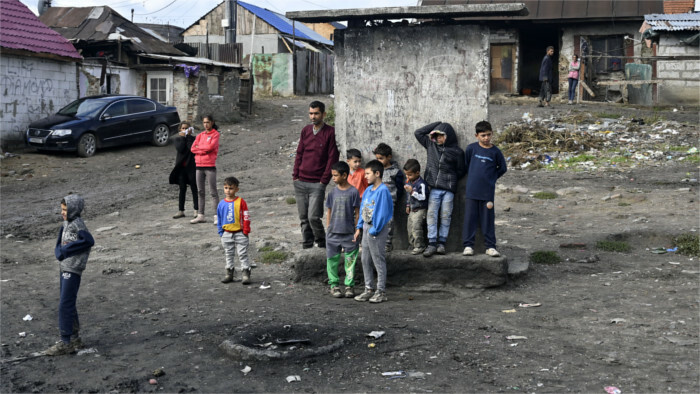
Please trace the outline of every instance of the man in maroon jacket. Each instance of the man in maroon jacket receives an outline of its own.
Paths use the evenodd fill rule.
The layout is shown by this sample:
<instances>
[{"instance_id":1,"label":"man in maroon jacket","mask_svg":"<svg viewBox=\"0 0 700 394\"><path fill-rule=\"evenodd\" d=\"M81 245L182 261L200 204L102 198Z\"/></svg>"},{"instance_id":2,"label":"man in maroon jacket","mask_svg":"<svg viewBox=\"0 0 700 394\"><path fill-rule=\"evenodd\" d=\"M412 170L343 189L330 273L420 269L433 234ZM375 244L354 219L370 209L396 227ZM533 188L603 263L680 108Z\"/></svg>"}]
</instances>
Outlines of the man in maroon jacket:
<instances>
[{"instance_id":1,"label":"man in maroon jacket","mask_svg":"<svg viewBox=\"0 0 700 394\"><path fill-rule=\"evenodd\" d=\"M301 225L303 249L314 247L314 241L318 247L325 248L325 232L322 221L326 187L331 178L331 166L339 160L339 153L336 145L335 130L333 126L325 124L324 119L326 114L324 102L314 101L310 103L309 115L311 123L302 129L297 149L293 172L295 195Z\"/></svg>"}]
</instances>

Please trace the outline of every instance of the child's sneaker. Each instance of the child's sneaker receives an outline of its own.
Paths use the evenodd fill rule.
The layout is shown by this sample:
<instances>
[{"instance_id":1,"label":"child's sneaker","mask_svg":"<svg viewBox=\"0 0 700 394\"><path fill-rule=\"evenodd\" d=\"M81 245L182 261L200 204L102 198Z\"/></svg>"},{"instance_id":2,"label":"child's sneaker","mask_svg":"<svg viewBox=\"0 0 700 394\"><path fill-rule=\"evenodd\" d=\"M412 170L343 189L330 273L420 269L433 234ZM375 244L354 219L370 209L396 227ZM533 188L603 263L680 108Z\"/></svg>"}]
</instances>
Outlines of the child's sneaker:
<instances>
[{"instance_id":1,"label":"child's sneaker","mask_svg":"<svg viewBox=\"0 0 700 394\"><path fill-rule=\"evenodd\" d=\"M337 286L330 289L330 294L335 298L342 298L343 296L343 295L340 290Z\"/></svg>"},{"instance_id":2,"label":"child's sneaker","mask_svg":"<svg viewBox=\"0 0 700 394\"><path fill-rule=\"evenodd\" d=\"M214 215L214 219L213 219L214 221L214 225L218 225L218 216L216 215Z\"/></svg>"},{"instance_id":3,"label":"child's sneaker","mask_svg":"<svg viewBox=\"0 0 700 394\"><path fill-rule=\"evenodd\" d=\"M436 246L432 245L429 245L425 250L423 253L423 256L426 257L430 257L435 254L437 250Z\"/></svg>"},{"instance_id":4,"label":"child's sneaker","mask_svg":"<svg viewBox=\"0 0 700 394\"><path fill-rule=\"evenodd\" d=\"M226 272L225 276L222 278L221 282L224 283L229 283L234 282L234 269L227 269Z\"/></svg>"},{"instance_id":5,"label":"child's sneaker","mask_svg":"<svg viewBox=\"0 0 700 394\"><path fill-rule=\"evenodd\" d=\"M250 267L249 269L244 269L242 272L242 284L246 285L251 283L250 277L251 271Z\"/></svg>"},{"instance_id":6,"label":"child's sneaker","mask_svg":"<svg viewBox=\"0 0 700 394\"><path fill-rule=\"evenodd\" d=\"M488 248L485 252L486 255L493 257L499 257L500 255L500 254L496 249L492 248Z\"/></svg>"},{"instance_id":7,"label":"child's sneaker","mask_svg":"<svg viewBox=\"0 0 700 394\"><path fill-rule=\"evenodd\" d=\"M472 256L474 255L474 251L472 247L466 246L468 247L465 247L463 252L463 256Z\"/></svg>"},{"instance_id":8,"label":"child's sneaker","mask_svg":"<svg viewBox=\"0 0 700 394\"><path fill-rule=\"evenodd\" d=\"M180 218L185 217L185 215L184 211L178 211L178 213L172 217L174 218L172 219L176 219Z\"/></svg>"},{"instance_id":9,"label":"child's sneaker","mask_svg":"<svg viewBox=\"0 0 700 394\"><path fill-rule=\"evenodd\" d=\"M206 219L203 214L197 214L197 216L189 222L192 224L202 223L206 222Z\"/></svg>"},{"instance_id":10,"label":"child's sneaker","mask_svg":"<svg viewBox=\"0 0 700 394\"><path fill-rule=\"evenodd\" d=\"M344 294L345 298L354 298L355 294L353 287L345 287L345 291Z\"/></svg>"},{"instance_id":11,"label":"child's sneaker","mask_svg":"<svg viewBox=\"0 0 700 394\"><path fill-rule=\"evenodd\" d=\"M386 296L385 292L381 291L376 291L374 295L369 300L370 303L379 303L384 302L389 300Z\"/></svg>"},{"instance_id":12,"label":"child's sneaker","mask_svg":"<svg viewBox=\"0 0 700 394\"><path fill-rule=\"evenodd\" d=\"M374 290L365 288L365 290L359 295L353 298L357 301L363 302L368 301L372 298L375 293Z\"/></svg>"},{"instance_id":13,"label":"child's sneaker","mask_svg":"<svg viewBox=\"0 0 700 394\"><path fill-rule=\"evenodd\" d=\"M48 356L58 356L63 355L70 354L75 352L75 348L71 343L67 343L62 341L60 341L55 344L47 349L43 353Z\"/></svg>"},{"instance_id":14,"label":"child's sneaker","mask_svg":"<svg viewBox=\"0 0 700 394\"><path fill-rule=\"evenodd\" d=\"M421 247L416 247L410 252L414 255L417 255L421 253L426 249Z\"/></svg>"},{"instance_id":15,"label":"child's sneaker","mask_svg":"<svg viewBox=\"0 0 700 394\"><path fill-rule=\"evenodd\" d=\"M393 246L389 244L388 243L385 247L385 253L389 253L393 250Z\"/></svg>"},{"instance_id":16,"label":"child's sneaker","mask_svg":"<svg viewBox=\"0 0 700 394\"><path fill-rule=\"evenodd\" d=\"M437 248L436 250L437 254L444 255L446 254L445 246L442 244L438 244Z\"/></svg>"}]
</instances>

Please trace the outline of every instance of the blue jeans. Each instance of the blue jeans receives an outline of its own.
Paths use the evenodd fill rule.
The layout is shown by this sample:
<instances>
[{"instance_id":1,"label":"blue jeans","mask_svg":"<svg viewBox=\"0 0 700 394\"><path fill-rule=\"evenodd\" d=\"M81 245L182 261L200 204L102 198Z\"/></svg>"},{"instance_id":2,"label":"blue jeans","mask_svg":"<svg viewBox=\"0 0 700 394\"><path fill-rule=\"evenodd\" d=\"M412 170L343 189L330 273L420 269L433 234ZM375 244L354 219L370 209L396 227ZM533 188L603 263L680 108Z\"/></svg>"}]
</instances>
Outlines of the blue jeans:
<instances>
[{"instance_id":1,"label":"blue jeans","mask_svg":"<svg viewBox=\"0 0 700 394\"><path fill-rule=\"evenodd\" d=\"M81 280L81 276L70 272L62 271L60 274L60 292L59 315L59 329L62 341L69 342L72 336L78 334L79 328L79 322L76 304L77 296Z\"/></svg>"},{"instance_id":2,"label":"blue jeans","mask_svg":"<svg viewBox=\"0 0 700 394\"><path fill-rule=\"evenodd\" d=\"M568 92L569 100L574 102L575 98L576 88L578 83L578 79L570 78L568 78L569 86Z\"/></svg>"},{"instance_id":3,"label":"blue jeans","mask_svg":"<svg viewBox=\"0 0 700 394\"><path fill-rule=\"evenodd\" d=\"M429 245L445 244L448 236L453 208L454 199L454 195L451 191L438 189L432 189L430 192L427 216L428 239Z\"/></svg>"}]
</instances>

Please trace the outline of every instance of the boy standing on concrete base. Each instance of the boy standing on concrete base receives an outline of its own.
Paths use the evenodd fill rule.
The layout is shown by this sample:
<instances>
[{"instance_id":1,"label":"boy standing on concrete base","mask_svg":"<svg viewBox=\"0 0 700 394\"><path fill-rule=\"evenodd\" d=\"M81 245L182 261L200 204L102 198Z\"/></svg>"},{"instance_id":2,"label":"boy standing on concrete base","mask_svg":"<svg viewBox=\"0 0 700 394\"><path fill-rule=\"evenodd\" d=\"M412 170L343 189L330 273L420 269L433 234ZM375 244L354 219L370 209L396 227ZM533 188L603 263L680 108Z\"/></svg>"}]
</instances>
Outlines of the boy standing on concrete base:
<instances>
[{"instance_id":1,"label":"boy standing on concrete base","mask_svg":"<svg viewBox=\"0 0 700 394\"><path fill-rule=\"evenodd\" d=\"M353 236L358 219L361 200L357 189L348 183L348 175L350 168L348 164L342 161L335 163L332 167L332 178L336 186L329 194L326 200L327 213L326 218L326 239L327 271L331 295L336 298L344 297L349 298L354 297L354 275L355 265L358 253L358 244ZM344 250L345 288L344 293L340 292L338 269L341 254Z\"/></svg>"},{"instance_id":2,"label":"boy standing on concrete base","mask_svg":"<svg viewBox=\"0 0 700 394\"><path fill-rule=\"evenodd\" d=\"M484 237L487 255L494 257L501 256L496 249L494 202L496 181L507 171L506 162L502 153L496 146L491 143L492 131L491 123L482 120L475 125L477 142L470 144L465 151L465 161L467 169L466 195L464 219L462 233L464 250L462 255L469 256L474 254L473 247L477 225L481 225L481 230Z\"/></svg>"},{"instance_id":3,"label":"boy standing on concrete base","mask_svg":"<svg viewBox=\"0 0 700 394\"><path fill-rule=\"evenodd\" d=\"M393 219L393 202L388 188L382 181L384 166L379 160L372 160L365 166L365 173L369 185L363 196L360 211L360 215L354 237L355 242L360 237L361 231L365 234L362 237L362 264L365 281L365 289L363 293L355 297L355 301L378 303L388 300L385 294L386 274L385 248L389 230L388 223ZM374 278L374 268L377 272L376 288Z\"/></svg>"}]
</instances>

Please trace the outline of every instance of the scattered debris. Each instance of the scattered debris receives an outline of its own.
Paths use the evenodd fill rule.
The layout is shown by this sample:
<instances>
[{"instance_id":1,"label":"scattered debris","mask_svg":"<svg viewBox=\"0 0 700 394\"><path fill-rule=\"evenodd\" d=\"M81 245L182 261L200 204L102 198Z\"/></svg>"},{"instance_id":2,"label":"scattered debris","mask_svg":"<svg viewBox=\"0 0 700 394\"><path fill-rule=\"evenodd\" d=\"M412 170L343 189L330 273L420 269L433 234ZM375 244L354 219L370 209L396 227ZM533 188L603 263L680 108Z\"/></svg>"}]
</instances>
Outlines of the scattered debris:
<instances>
[{"instance_id":1,"label":"scattered debris","mask_svg":"<svg viewBox=\"0 0 700 394\"><path fill-rule=\"evenodd\" d=\"M537 307L541 306L541 303L531 303L533 304L525 303L520 303L518 306L522 308Z\"/></svg>"},{"instance_id":2,"label":"scattered debris","mask_svg":"<svg viewBox=\"0 0 700 394\"><path fill-rule=\"evenodd\" d=\"M165 375L165 371L161 368L157 368L152 372L153 376L158 377Z\"/></svg>"},{"instance_id":3,"label":"scattered debris","mask_svg":"<svg viewBox=\"0 0 700 394\"><path fill-rule=\"evenodd\" d=\"M510 335L505 337L507 338L505 339L510 340L523 340L527 339L527 337L518 335Z\"/></svg>"},{"instance_id":4,"label":"scattered debris","mask_svg":"<svg viewBox=\"0 0 700 394\"><path fill-rule=\"evenodd\" d=\"M620 394L622 393L620 389L616 387L612 386L606 386L604 388L607 394Z\"/></svg>"},{"instance_id":5,"label":"scattered debris","mask_svg":"<svg viewBox=\"0 0 700 394\"><path fill-rule=\"evenodd\" d=\"M33 320L33 317L31 315L27 314L23 319L25 321L29 321Z\"/></svg>"},{"instance_id":6,"label":"scattered debris","mask_svg":"<svg viewBox=\"0 0 700 394\"><path fill-rule=\"evenodd\" d=\"M382 376L389 377L395 377L399 376L404 377L406 376L406 373L403 371L394 371L390 372L382 372Z\"/></svg>"},{"instance_id":7,"label":"scattered debris","mask_svg":"<svg viewBox=\"0 0 700 394\"><path fill-rule=\"evenodd\" d=\"M18 335L21 337L26 337L26 332L20 332Z\"/></svg>"},{"instance_id":8,"label":"scattered debris","mask_svg":"<svg viewBox=\"0 0 700 394\"><path fill-rule=\"evenodd\" d=\"M502 313L516 313L516 310L514 309L510 309L506 310L502 310Z\"/></svg>"},{"instance_id":9,"label":"scattered debris","mask_svg":"<svg viewBox=\"0 0 700 394\"><path fill-rule=\"evenodd\" d=\"M575 263L594 263L600 261L600 259L598 255L593 255L582 259L576 260Z\"/></svg>"},{"instance_id":10,"label":"scattered debris","mask_svg":"<svg viewBox=\"0 0 700 394\"><path fill-rule=\"evenodd\" d=\"M246 365L241 371L244 375L244 376L248 374L252 369L251 367Z\"/></svg>"},{"instance_id":11,"label":"scattered debris","mask_svg":"<svg viewBox=\"0 0 700 394\"><path fill-rule=\"evenodd\" d=\"M385 335L385 331L371 331L368 335L367 333L367 337L371 337L375 339L378 339Z\"/></svg>"},{"instance_id":12,"label":"scattered debris","mask_svg":"<svg viewBox=\"0 0 700 394\"><path fill-rule=\"evenodd\" d=\"M88 354L91 354L98 353L98 350L95 348L84 348L86 349L82 349L77 352L77 355L80 356Z\"/></svg>"},{"instance_id":13,"label":"scattered debris","mask_svg":"<svg viewBox=\"0 0 700 394\"><path fill-rule=\"evenodd\" d=\"M149 380L149 384L152 385L157 385L158 383L158 381L156 379L152 378Z\"/></svg>"},{"instance_id":14,"label":"scattered debris","mask_svg":"<svg viewBox=\"0 0 700 394\"><path fill-rule=\"evenodd\" d=\"M286 377L286 381L289 383L297 381L300 382L301 380L300 376L298 375L291 375Z\"/></svg>"},{"instance_id":15,"label":"scattered debris","mask_svg":"<svg viewBox=\"0 0 700 394\"><path fill-rule=\"evenodd\" d=\"M259 288L262 289L267 289L271 288L271 285L266 282L262 282Z\"/></svg>"},{"instance_id":16,"label":"scattered debris","mask_svg":"<svg viewBox=\"0 0 700 394\"><path fill-rule=\"evenodd\" d=\"M611 319L610 323L613 324L625 323L626 321L626 319L622 318L615 318Z\"/></svg>"}]
</instances>

